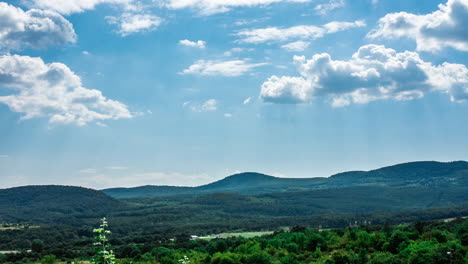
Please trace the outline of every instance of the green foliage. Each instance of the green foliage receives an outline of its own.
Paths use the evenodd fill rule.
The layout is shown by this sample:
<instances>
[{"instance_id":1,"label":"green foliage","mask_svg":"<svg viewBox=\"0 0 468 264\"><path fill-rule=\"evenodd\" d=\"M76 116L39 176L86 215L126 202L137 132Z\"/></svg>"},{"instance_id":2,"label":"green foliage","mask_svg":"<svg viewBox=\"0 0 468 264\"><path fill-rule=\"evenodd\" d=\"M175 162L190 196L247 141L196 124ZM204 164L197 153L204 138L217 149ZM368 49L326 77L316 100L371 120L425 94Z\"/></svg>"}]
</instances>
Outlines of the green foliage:
<instances>
[{"instance_id":1,"label":"green foliage","mask_svg":"<svg viewBox=\"0 0 468 264\"><path fill-rule=\"evenodd\" d=\"M110 244L107 222L104 218L99 228L95 229L96 243L96 253L94 263L145 264L299 264L306 263L331 264L464 264L468 255L467 246L462 244L468 225L468 219L458 219L447 222L431 222L406 225L364 226L341 229L321 230L305 228L296 228L288 232L282 231L260 237L234 237L222 239L179 241L159 241L153 238L149 242L138 240L137 236L130 238L124 238L114 245L120 259L116 260L109 248ZM37 253L22 253L0 257L0 263L32 263ZM60 250L50 250L45 242L43 251L45 256L39 259L41 263L54 263L58 260L51 254ZM89 252L80 256L82 260L89 260ZM66 259L63 255L59 255L62 260ZM67 251L64 247L61 254ZM33 240L33 244L40 243Z\"/></svg>"},{"instance_id":2,"label":"green foliage","mask_svg":"<svg viewBox=\"0 0 468 264\"><path fill-rule=\"evenodd\" d=\"M99 228L94 229L93 231L95 235L96 242L94 244L96 248L96 253L93 260L94 264L115 264L115 256L113 252L110 248L109 239L108 241L107 235L111 234L111 232L108 228L108 223L106 218L102 218Z\"/></svg>"},{"instance_id":3,"label":"green foliage","mask_svg":"<svg viewBox=\"0 0 468 264\"><path fill-rule=\"evenodd\" d=\"M55 255L47 255L43 257L40 262L42 264L53 264L57 263L57 259Z\"/></svg>"},{"instance_id":4,"label":"green foliage","mask_svg":"<svg viewBox=\"0 0 468 264\"><path fill-rule=\"evenodd\" d=\"M31 248L32 252L37 253L42 253L42 252L44 248L44 244L42 240L36 239L32 241L32 243Z\"/></svg>"}]
</instances>

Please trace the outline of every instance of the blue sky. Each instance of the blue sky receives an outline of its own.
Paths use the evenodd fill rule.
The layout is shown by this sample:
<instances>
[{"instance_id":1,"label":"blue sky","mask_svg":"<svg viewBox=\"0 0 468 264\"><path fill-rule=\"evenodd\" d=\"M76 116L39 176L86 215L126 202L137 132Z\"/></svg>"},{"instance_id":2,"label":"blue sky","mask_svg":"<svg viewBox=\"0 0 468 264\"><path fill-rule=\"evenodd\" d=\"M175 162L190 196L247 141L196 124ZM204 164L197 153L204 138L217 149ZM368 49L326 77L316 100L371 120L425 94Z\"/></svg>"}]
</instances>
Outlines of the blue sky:
<instances>
[{"instance_id":1,"label":"blue sky","mask_svg":"<svg viewBox=\"0 0 468 264\"><path fill-rule=\"evenodd\" d=\"M350 170L367 170L403 162L419 160L468 160L468 68L468 0L435 1L343 0L94 0L19 0L0 3L0 188L32 184L67 184L99 188L150 184L197 185L214 181L236 172L255 171L285 177L318 177Z\"/></svg>"}]
</instances>

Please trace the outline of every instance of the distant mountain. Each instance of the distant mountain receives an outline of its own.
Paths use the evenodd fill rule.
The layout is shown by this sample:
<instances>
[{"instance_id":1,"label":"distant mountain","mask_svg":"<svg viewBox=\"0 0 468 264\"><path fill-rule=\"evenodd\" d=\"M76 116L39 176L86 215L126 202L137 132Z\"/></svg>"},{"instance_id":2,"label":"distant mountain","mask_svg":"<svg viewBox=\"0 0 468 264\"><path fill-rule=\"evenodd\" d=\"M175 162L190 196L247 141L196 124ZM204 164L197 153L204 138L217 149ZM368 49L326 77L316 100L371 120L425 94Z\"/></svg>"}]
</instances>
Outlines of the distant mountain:
<instances>
[{"instance_id":1,"label":"distant mountain","mask_svg":"<svg viewBox=\"0 0 468 264\"><path fill-rule=\"evenodd\" d=\"M5 189L0 189L0 222L19 222L52 223L50 222L60 223L60 219L76 217L78 219L84 215L91 217L99 218L104 216L109 212L122 208L126 206L123 202L117 200L99 191L85 188L69 186L58 186L50 185L48 186L28 186Z\"/></svg>"},{"instance_id":2,"label":"distant mountain","mask_svg":"<svg viewBox=\"0 0 468 264\"><path fill-rule=\"evenodd\" d=\"M195 187L157 186L146 186L131 188L114 188L102 190L105 193L116 198L130 198L159 197L181 195L198 196L213 193L261 194L280 192L290 192L320 189L336 188L358 186L381 186L400 187L421 186L428 187L459 186L468 187L468 162L462 161L446 162L423 161L400 164L369 171L355 171L340 173L327 178L323 177L311 178L280 178L258 173L250 172L236 174L206 185Z\"/></svg>"}]
</instances>

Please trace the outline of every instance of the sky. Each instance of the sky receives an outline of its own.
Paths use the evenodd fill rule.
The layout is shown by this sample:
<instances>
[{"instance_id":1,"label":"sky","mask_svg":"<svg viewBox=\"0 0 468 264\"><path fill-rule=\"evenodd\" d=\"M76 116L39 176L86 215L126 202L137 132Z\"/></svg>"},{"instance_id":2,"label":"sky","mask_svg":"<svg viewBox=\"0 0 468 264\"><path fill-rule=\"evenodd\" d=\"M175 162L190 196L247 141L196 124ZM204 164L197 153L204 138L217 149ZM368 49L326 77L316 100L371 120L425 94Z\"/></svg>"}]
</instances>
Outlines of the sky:
<instances>
[{"instance_id":1,"label":"sky","mask_svg":"<svg viewBox=\"0 0 468 264\"><path fill-rule=\"evenodd\" d=\"M424 160L451 161L468 159L468 0L434 1L430 0L68 0L15 0L0 3L0 188L38 184L62 184L97 188L160 185L194 186L208 183L238 172L253 171L281 177L325 177L348 170L368 170L404 162Z\"/></svg>"}]
</instances>

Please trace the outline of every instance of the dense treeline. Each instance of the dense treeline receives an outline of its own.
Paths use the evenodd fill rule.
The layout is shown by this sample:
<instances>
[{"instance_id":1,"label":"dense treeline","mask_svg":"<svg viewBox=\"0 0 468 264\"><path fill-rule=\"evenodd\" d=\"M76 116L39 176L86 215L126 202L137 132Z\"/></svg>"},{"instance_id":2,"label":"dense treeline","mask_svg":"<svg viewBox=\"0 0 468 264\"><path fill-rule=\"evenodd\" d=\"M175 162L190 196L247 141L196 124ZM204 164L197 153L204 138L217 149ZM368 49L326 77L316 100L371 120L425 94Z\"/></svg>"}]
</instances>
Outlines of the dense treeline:
<instances>
[{"instance_id":1,"label":"dense treeline","mask_svg":"<svg viewBox=\"0 0 468 264\"><path fill-rule=\"evenodd\" d=\"M224 214L214 210L205 210L196 214L194 210L158 210L149 215L145 214L140 215L122 211L131 214L127 216L109 216L109 221L116 240L113 244L144 243L149 243L153 241L164 241L181 234L196 235L202 235L215 234L230 231L262 231L277 230L283 227L299 225L311 227L338 228L366 222L376 225L407 223L423 220L443 219L468 215L468 205L454 207L438 208L400 212L385 212L361 214L338 214L307 216L275 217L266 217L255 214L244 216ZM76 257L85 256L93 250L85 248L92 242L92 228L96 226L99 221L97 217L92 219L88 219L84 225L72 225L64 219L67 224L60 223L4 230L0 232L0 250L30 250L34 240L41 240L44 245L42 254L53 254L60 257Z\"/></svg>"},{"instance_id":2,"label":"dense treeline","mask_svg":"<svg viewBox=\"0 0 468 264\"><path fill-rule=\"evenodd\" d=\"M252 238L234 237L226 239L200 240L190 240L187 235L178 235L174 241L163 241L154 236L151 241L123 240L115 236L110 241L114 248L120 263L146 263L177 264L186 255L192 264L280 264L320 263L327 264L349 263L392 264L402 263L415 264L462 264L468 262L468 219L457 219L449 222L418 222L407 225L364 225L342 229L320 230L296 226L289 231L278 231L271 235ZM0 256L0 263L14 262L21 263L30 263L42 258L43 263L53 263L54 258L46 248L47 244L42 241L34 240L32 244L33 253ZM79 258L83 260L90 260L93 253L92 248L88 247ZM86 249L92 242L92 239L73 245ZM61 259L71 261L71 257L62 256ZM74 246L63 244L64 248Z\"/></svg>"}]
</instances>

